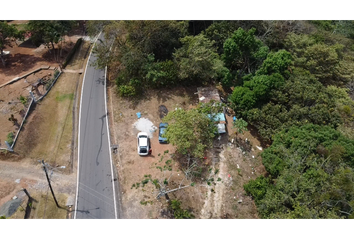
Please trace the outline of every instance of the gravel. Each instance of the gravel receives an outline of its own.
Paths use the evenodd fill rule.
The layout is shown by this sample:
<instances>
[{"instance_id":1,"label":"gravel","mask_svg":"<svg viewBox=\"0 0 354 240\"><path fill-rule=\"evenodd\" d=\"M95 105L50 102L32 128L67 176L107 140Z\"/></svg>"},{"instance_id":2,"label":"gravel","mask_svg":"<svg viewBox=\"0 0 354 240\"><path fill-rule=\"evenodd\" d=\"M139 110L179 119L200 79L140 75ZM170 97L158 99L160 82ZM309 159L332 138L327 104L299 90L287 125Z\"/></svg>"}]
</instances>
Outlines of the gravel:
<instances>
[{"instance_id":1,"label":"gravel","mask_svg":"<svg viewBox=\"0 0 354 240\"><path fill-rule=\"evenodd\" d=\"M153 133L157 130L157 127L153 125L153 124L149 119L145 118L139 118L133 125L133 127L142 132L146 132L148 134L149 138L151 138L153 137Z\"/></svg>"}]
</instances>

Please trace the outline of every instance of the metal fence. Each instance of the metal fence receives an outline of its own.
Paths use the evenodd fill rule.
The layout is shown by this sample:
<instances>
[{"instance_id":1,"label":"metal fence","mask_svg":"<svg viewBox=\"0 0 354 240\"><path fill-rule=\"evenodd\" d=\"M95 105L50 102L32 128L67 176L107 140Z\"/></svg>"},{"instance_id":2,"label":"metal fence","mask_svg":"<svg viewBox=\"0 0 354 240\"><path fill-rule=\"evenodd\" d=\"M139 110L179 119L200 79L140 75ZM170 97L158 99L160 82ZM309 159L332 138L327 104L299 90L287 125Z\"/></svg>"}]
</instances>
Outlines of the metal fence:
<instances>
[{"instance_id":1,"label":"metal fence","mask_svg":"<svg viewBox=\"0 0 354 240\"><path fill-rule=\"evenodd\" d=\"M0 148L0 150L7 150L13 152L13 149L15 145L20 132L25 122L30 110L34 103L35 103L43 99L53 87L57 80L60 76L62 72L63 71L59 71L59 73L55 78L48 89L47 90L44 95L37 99L31 94L30 95L31 101L27 109L26 113L18 130L11 146L5 140L5 144L9 147L7 148Z\"/></svg>"}]
</instances>

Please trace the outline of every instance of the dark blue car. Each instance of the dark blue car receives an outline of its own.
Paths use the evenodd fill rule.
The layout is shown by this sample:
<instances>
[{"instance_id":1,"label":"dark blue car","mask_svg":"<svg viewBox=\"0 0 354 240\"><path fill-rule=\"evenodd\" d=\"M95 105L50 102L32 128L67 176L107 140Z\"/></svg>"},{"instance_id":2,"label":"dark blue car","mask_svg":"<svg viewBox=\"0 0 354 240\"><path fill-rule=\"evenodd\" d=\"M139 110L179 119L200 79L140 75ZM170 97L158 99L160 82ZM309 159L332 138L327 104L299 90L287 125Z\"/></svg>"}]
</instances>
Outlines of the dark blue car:
<instances>
[{"instance_id":1,"label":"dark blue car","mask_svg":"<svg viewBox=\"0 0 354 240\"><path fill-rule=\"evenodd\" d=\"M163 134L168 126L168 124L166 123L160 123L159 128L159 143L167 143L167 138L162 137Z\"/></svg>"}]
</instances>

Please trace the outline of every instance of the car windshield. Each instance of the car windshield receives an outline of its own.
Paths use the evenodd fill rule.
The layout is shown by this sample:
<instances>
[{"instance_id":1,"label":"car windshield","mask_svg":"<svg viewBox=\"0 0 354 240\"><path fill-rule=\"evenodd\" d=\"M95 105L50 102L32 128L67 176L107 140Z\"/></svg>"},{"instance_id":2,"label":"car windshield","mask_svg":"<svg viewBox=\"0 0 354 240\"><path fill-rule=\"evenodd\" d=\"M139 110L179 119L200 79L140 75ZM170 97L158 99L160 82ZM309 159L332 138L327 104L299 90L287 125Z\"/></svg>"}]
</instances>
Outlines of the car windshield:
<instances>
[{"instance_id":1,"label":"car windshield","mask_svg":"<svg viewBox=\"0 0 354 240\"><path fill-rule=\"evenodd\" d=\"M161 135L165 132L166 128L165 127L161 127L160 130L160 135Z\"/></svg>"}]
</instances>

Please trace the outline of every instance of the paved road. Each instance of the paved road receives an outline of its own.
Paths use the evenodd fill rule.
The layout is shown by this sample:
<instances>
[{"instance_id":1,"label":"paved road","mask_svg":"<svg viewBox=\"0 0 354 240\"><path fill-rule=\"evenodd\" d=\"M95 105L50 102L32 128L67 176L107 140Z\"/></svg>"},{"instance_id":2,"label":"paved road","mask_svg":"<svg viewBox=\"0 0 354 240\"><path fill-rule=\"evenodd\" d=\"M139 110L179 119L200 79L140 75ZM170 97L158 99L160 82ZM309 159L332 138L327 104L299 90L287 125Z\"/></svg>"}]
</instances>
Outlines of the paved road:
<instances>
[{"instance_id":1,"label":"paved road","mask_svg":"<svg viewBox=\"0 0 354 240\"><path fill-rule=\"evenodd\" d=\"M91 53L84 78L80 112L79 127L79 153L78 178L76 210L73 218L86 219L108 219L117 218L114 184L115 177L111 177L113 172L110 155L110 149L108 137L107 119L105 101L105 73L104 69L96 69L89 65L97 58Z\"/></svg>"}]
</instances>

